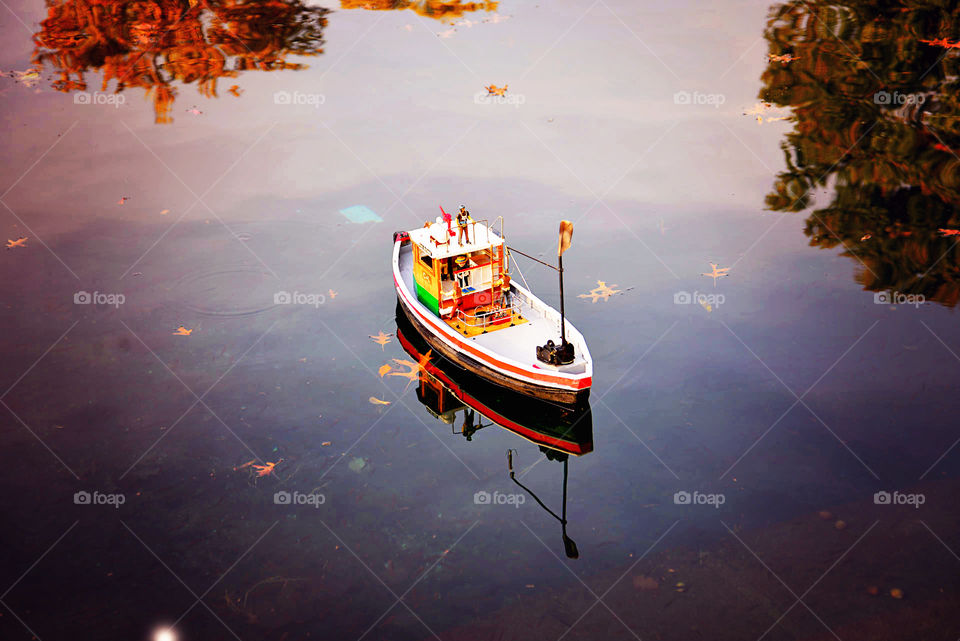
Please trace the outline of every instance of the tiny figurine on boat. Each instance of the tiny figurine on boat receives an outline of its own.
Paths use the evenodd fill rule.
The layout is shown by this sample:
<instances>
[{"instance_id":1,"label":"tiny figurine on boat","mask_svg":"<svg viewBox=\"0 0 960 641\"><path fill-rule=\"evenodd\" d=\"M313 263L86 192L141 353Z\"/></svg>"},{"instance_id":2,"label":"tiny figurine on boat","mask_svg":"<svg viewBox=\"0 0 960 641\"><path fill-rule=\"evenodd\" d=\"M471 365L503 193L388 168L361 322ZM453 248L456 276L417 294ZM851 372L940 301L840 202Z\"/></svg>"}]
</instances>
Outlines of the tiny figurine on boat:
<instances>
[{"instance_id":1,"label":"tiny figurine on boat","mask_svg":"<svg viewBox=\"0 0 960 641\"><path fill-rule=\"evenodd\" d=\"M577 404L587 399L592 381L592 361L584 337L564 319L562 254L570 246L572 223L561 222L558 249L559 266L555 267L506 246L502 231L502 216L498 235L486 220L476 221L462 205L457 216L457 230L452 229L453 217L441 208L442 216L418 229L394 233L393 270L400 308L431 348L469 371L507 388L538 398L569 404ZM560 311L555 310L511 279L508 262L511 252L519 253L558 271L560 275Z\"/></svg>"}]
</instances>

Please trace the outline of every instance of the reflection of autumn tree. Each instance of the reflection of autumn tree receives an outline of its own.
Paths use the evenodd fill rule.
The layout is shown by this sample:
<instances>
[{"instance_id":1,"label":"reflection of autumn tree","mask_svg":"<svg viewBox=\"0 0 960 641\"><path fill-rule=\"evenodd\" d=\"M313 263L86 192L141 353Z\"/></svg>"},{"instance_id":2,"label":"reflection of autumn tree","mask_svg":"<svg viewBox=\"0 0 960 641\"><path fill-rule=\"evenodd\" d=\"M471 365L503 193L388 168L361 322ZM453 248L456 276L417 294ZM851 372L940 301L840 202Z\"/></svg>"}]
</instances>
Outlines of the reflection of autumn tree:
<instances>
[{"instance_id":1,"label":"reflection of autumn tree","mask_svg":"<svg viewBox=\"0 0 960 641\"><path fill-rule=\"evenodd\" d=\"M103 91L110 80L116 80L116 92L131 87L143 87L153 99L157 122L169 122L171 108L177 91L174 83L195 84L204 96L217 96L217 79L231 77L244 70L300 69L303 65L285 60L292 55L316 55L322 53L322 33L329 10L305 5L301 0L267 0L255 1L229 0L65 0L48 2L48 15L35 37L34 63L49 63L60 74L53 87L65 92L86 90L85 72L103 71Z\"/></svg>"},{"instance_id":2,"label":"reflection of autumn tree","mask_svg":"<svg viewBox=\"0 0 960 641\"><path fill-rule=\"evenodd\" d=\"M461 0L341 0L341 9L396 10L410 9L420 15L441 20L457 18L468 12L483 11L496 11L498 2L494 1L472 2L465 2Z\"/></svg>"},{"instance_id":3,"label":"reflection of autumn tree","mask_svg":"<svg viewBox=\"0 0 960 641\"><path fill-rule=\"evenodd\" d=\"M813 246L832 248L842 244L845 253L863 262L856 279L871 291L893 290L921 295L952 307L960 300L960 252L956 246L957 237L946 237L937 230L960 226L960 74L960 51L920 41L942 38L955 42L960 36L960 9L947 10L916 0L878 3L866 0L800 0L773 5L765 34L771 56L794 56L791 62L771 61L763 76L762 100L793 109L794 128L783 144L788 169L778 175L774 190L767 198L767 207L778 211L802 211L811 205L814 189L828 189L833 200L812 212L805 225Z\"/></svg>"}]
</instances>

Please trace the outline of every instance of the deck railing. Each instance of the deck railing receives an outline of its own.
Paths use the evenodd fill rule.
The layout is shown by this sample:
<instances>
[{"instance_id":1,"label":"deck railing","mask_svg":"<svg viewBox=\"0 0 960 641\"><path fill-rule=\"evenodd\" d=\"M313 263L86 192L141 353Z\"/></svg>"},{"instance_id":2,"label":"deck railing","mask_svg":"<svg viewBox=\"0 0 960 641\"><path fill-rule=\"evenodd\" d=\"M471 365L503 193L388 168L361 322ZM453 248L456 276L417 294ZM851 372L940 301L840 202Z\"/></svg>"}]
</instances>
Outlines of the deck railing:
<instances>
[{"instance_id":1,"label":"deck railing","mask_svg":"<svg viewBox=\"0 0 960 641\"><path fill-rule=\"evenodd\" d=\"M519 315L521 312L519 304L514 301L511 305L490 310L482 311L472 314L466 313L461 309L457 309L456 315L459 320L469 327L477 327L484 328L492 325L494 320L501 320L506 316L511 317L515 314Z\"/></svg>"}]
</instances>

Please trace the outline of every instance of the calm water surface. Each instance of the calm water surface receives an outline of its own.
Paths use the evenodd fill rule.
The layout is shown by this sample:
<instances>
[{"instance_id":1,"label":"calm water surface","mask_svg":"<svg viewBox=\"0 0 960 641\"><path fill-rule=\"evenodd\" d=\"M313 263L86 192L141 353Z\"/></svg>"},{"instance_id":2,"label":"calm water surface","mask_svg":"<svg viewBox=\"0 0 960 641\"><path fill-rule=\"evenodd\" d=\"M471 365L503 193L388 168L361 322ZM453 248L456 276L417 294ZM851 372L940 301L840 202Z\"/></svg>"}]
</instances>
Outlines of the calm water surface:
<instances>
[{"instance_id":1,"label":"calm water surface","mask_svg":"<svg viewBox=\"0 0 960 641\"><path fill-rule=\"evenodd\" d=\"M960 514L956 510L960 352L955 306L960 296L960 170L957 90L960 20L956 10L915 2L526 3L388 2L117 2L12 0L0 16L3 240L2 318L0 639L148 639L159 625L173 625L180 639L882 639L960 638ZM397 331L389 262L392 231L412 228L464 202L476 218L502 218L510 245L550 261L559 219L574 220L576 233L566 261L567 314L587 338L595 361L591 453L569 457L566 515L580 558L567 559L559 522L509 479L506 451L522 483L557 513L561 508L564 459L494 424L464 438L462 411L447 423L420 402ZM553 305L560 303L554 273L518 257L529 286ZM353 223L340 210L368 208L380 222ZM276 493L323 498L322 504L286 504ZM503 411L528 418L531 409L512 399ZM279 291L316 304L275 304Z\"/></svg>"}]
</instances>

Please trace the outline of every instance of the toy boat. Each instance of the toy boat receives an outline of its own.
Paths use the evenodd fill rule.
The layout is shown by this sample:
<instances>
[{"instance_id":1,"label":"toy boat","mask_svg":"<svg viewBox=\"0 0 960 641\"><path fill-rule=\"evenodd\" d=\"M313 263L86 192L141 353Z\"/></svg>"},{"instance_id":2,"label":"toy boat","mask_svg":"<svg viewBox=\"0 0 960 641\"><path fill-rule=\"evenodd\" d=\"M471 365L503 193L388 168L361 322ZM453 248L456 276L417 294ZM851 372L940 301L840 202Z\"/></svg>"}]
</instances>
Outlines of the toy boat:
<instances>
[{"instance_id":1,"label":"toy boat","mask_svg":"<svg viewBox=\"0 0 960 641\"><path fill-rule=\"evenodd\" d=\"M559 270L561 286L561 313L552 308L523 287L511 280L508 263L511 250L507 247L502 234L502 217L499 235L487 222L458 216L458 233L452 229L452 218L445 213L420 229L394 233L393 275L401 309L432 349L470 372L512 390L538 398L573 405L586 400L592 381L592 361L584 337L563 317L562 254L569 242L572 226L566 222L561 225L560 262Z\"/></svg>"},{"instance_id":2,"label":"toy boat","mask_svg":"<svg viewBox=\"0 0 960 641\"><path fill-rule=\"evenodd\" d=\"M436 353L427 355L431 348L398 306L397 315L397 338L402 348L416 362L423 364L419 373L417 395L419 401L434 417L454 427L461 422L459 434L471 441L475 432L493 423L537 445L550 458L560 458L557 453L580 456L593 451L592 415L588 404L577 406L561 405L527 398L477 376ZM484 425L483 418L490 422Z\"/></svg>"}]
</instances>

